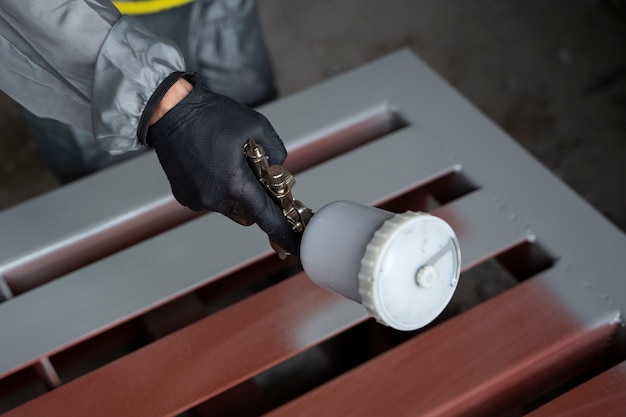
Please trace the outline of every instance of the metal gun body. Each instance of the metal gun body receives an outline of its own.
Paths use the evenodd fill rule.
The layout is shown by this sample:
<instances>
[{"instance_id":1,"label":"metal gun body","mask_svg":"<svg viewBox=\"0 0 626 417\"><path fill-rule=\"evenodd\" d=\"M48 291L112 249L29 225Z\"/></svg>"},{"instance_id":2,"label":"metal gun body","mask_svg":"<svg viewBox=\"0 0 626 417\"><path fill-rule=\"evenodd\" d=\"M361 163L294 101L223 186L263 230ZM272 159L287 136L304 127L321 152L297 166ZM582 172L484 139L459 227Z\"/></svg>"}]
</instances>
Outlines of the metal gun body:
<instances>
[{"instance_id":1,"label":"metal gun body","mask_svg":"<svg viewBox=\"0 0 626 417\"><path fill-rule=\"evenodd\" d=\"M307 224L315 212L308 208L303 203L293 197L292 190L295 184L295 177L281 165L269 165L267 156L263 147L255 142L253 138L249 140L244 147L244 153L252 170L271 196L275 198L279 204L285 217L296 232L303 232Z\"/></svg>"}]
</instances>

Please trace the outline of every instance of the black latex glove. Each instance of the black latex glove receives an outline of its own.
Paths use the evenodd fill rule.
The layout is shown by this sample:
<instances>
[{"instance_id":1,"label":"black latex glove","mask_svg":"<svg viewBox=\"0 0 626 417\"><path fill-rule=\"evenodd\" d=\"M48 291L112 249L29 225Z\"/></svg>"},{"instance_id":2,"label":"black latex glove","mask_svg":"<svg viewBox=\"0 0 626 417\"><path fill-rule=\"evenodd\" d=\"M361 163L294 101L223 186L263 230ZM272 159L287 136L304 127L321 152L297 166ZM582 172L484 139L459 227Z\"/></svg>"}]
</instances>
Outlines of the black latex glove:
<instances>
[{"instance_id":1,"label":"black latex glove","mask_svg":"<svg viewBox=\"0 0 626 417\"><path fill-rule=\"evenodd\" d=\"M258 224L268 235L270 239L292 254L298 255L301 236L292 230L277 203L266 191L249 166L244 154L244 144L251 138L263 146L269 158L269 164L283 164L287 154L285 147L268 120L261 114L229 98L212 92L193 76L185 75L194 85L192 92L147 130L146 142L155 149L161 164L168 178L175 198L182 204L196 211L205 209L221 213L243 225ZM160 98L161 91L173 83L171 79L165 81L147 105ZM151 115L144 112L140 126L140 140L142 124L145 130L145 118Z\"/></svg>"}]
</instances>

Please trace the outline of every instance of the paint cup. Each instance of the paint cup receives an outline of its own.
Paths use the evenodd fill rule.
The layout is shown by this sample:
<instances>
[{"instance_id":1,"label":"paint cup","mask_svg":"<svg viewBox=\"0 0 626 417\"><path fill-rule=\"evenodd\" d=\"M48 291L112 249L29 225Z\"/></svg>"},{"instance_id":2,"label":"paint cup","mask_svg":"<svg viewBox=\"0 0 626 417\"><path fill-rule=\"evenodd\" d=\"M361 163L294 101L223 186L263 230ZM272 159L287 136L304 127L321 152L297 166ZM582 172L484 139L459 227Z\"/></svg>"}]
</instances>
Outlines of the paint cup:
<instances>
[{"instance_id":1,"label":"paint cup","mask_svg":"<svg viewBox=\"0 0 626 417\"><path fill-rule=\"evenodd\" d=\"M450 300L456 288L460 272L460 252L458 240L452 228L442 219L425 213L411 211L399 214L348 201L338 201L326 205L313 216L303 234L300 256L304 270L312 281L323 288L339 294L363 305L371 316L381 323L398 330L414 330L422 327L434 320L443 310Z\"/></svg>"}]
</instances>

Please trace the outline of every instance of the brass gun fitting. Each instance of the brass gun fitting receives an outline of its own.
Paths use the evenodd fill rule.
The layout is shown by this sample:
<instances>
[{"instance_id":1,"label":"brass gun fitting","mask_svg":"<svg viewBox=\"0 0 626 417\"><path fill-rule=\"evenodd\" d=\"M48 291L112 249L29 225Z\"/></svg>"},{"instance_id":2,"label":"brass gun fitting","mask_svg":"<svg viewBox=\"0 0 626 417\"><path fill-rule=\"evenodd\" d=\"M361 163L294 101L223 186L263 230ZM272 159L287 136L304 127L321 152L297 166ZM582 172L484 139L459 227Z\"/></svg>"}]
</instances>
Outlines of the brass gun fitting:
<instances>
[{"instance_id":1,"label":"brass gun fitting","mask_svg":"<svg viewBox=\"0 0 626 417\"><path fill-rule=\"evenodd\" d=\"M276 199L280 206L284 215L294 231L298 232L302 232L313 215L315 213L298 200L294 199L292 192L295 182L294 176L281 165L269 165L267 156L263 147L255 142L254 139L249 139L244 146L244 153L249 164L256 176L266 189L270 195Z\"/></svg>"}]
</instances>

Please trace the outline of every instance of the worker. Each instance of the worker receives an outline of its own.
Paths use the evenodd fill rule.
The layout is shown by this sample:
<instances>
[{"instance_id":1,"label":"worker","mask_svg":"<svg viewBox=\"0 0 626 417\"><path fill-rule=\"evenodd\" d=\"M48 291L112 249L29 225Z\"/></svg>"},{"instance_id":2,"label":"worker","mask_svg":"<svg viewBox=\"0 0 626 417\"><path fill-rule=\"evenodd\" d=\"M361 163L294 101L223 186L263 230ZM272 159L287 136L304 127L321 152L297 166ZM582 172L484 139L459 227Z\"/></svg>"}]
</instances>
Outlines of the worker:
<instances>
[{"instance_id":1,"label":"worker","mask_svg":"<svg viewBox=\"0 0 626 417\"><path fill-rule=\"evenodd\" d=\"M0 5L0 88L38 118L51 119L92 135L99 148L114 156L153 147L168 179L175 199L190 209L216 211L243 225L258 224L278 246L291 253L298 253L298 236L293 232L278 205L267 193L247 164L242 150L249 137L264 147L271 164L282 164L287 155L284 145L270 123L264 116L223 93L253 102L273 94L273 84L267 82L268 64L254 66L245 58L260 53L253 48L263 48L253 0L198 1L181 6L177 11L181 19L169 26L172 37L188 37L187 27L178 23L195 19L188 31L204 30L212 32L213 40L206 50L189 40L184 54L174 40L157 35L140 22L136 16L121 13L109 0L4 0ZM185 53L200 67L201 71L193 71L185 61ZM221 54L224 60L210 61ZM211 19L211 27L203 27Z\"/></svg>"}]
</instances>

